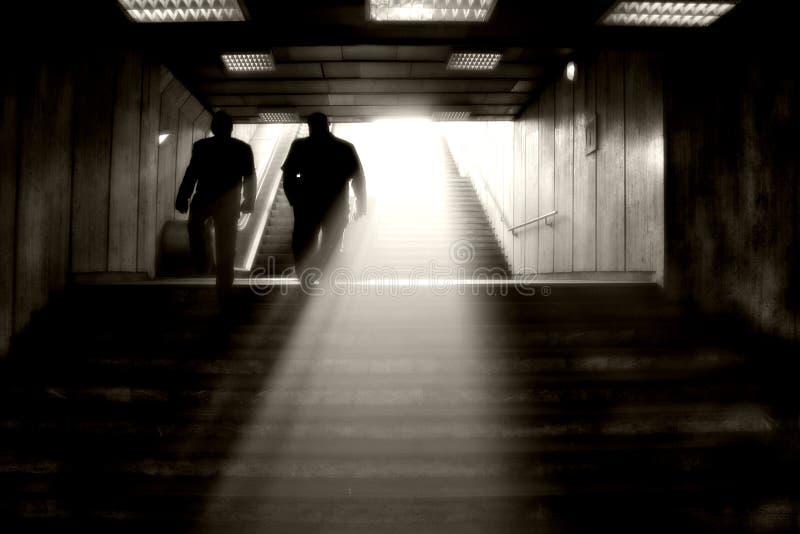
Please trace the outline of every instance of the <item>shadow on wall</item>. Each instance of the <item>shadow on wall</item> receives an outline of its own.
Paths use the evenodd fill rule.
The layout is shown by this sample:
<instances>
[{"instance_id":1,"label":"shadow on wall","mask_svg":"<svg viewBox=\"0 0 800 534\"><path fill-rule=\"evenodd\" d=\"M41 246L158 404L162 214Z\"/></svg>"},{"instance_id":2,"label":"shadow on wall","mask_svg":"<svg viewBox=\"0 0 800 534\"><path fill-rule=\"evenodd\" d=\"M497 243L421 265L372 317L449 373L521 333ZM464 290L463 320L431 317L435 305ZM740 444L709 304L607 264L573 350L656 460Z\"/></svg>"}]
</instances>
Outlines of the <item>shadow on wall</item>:
<instances>
[{"instance_id":1,"label":"shadow on wall","mask_svg":"<svg viewBox=\"0 0 800 534\"><path fill-rule=\"evenodd\" d=\"M800 82L787 76L786 66L791 59L762 51L736 48L692 50L673 51L668 57L665 76L666 86L667 152L668 287L674 296L696 303L704 311L736 315L762 333L796 341L798 337L798 315L800 303L800 263L798 251L798 172L797 146L800 142L800 119L797 104L800 100Z\"/></svg>"}]
</instances>

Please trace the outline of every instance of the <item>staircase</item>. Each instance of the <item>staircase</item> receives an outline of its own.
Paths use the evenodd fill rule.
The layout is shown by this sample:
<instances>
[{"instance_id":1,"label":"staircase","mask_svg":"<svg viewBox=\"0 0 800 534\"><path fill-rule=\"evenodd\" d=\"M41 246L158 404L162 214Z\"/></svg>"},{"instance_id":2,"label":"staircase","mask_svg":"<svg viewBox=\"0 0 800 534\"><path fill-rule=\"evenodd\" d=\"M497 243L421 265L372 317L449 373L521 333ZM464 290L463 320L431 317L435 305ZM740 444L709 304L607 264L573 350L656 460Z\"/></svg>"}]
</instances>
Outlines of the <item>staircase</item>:
<instances>
[{"instance_id":1,"label":"staircase","mask_svg":"<svg viewBox=\"0 0 800 534\"><path fill-rule=\"evenodd\" d=\"M294 217L292 208L287 199L281 183L277 191L275 199L268 217L254 264L253 269L264 269L269 276L287 276L293 273L294 261L291 246Z\"/></svg>"},{"instance_id":2,"label":"staircase","mask_svg":"<svg viewBox=\"0 0 800 534\"><path fill-rule=\"evenodd\" d=\"M449 272L453 278L492 277L506 277L509 272L508 264L470 180L460 175L446 144L440 140L440 170L435 177L438 183L429 183L398 200L390 194L373 201L367 221L356 223L345 237L346 260L342 262L358 272L376 267L390 270L404 276L414 269L429 271L433 264ZM292 271L291 237L293 222L293 213L281 186L269 217L254 266L276 276L284 276ZM372 174L367 172L367 187L369 192L372 178L386 174L398 162L386 161L383 167ZM421 205L418 201L432 194L431 187L439 196L431 204ZM398 157L407 159L407 155L398 151ZM362 249L360 254L352 253L352 249ZM400 182L408 176L399 176L396 181Z\"/></svg>"},{"instance_id":3,"label":"staircase","mask_svg":"<svg viewBox=\"0 0 800 534\"><path fill-rule=\"evenodd\" d=\"M797 377L795 358L732 340L729 326L717 331L661 298L657 288L647 285L572 286L563 284L525 296L517 286L442 294L431 287L396 296L373 289L363 294L307 296L293 287L258 297L239 287L237 314L223 319L215 314L213 289L151 285L72 288L40 317L0 369L0 520L6 532L87 529L109 532L140 532L152 529L186 532L506 532L786 532L795 530L798 522L796 392L790 377Z\"/></svg>"},{"instance_id":4,"label":"staircase","mask_svg":"<svg viewBox=\"0 0 800 534\"><path fill-rule=\"evenodd\" d=\"M449 201L449 210L452 215L452 221L456 242L469 243L472 259L465 263L469 276L474 276L478 273L491 273L508 276L510 272L507 260L497 240L493 229L485 213L471 181L468 177L461 176L451 153L445 142L441 141L444 164L444 172L445 194Z\"/></svg>"}]
</instances>

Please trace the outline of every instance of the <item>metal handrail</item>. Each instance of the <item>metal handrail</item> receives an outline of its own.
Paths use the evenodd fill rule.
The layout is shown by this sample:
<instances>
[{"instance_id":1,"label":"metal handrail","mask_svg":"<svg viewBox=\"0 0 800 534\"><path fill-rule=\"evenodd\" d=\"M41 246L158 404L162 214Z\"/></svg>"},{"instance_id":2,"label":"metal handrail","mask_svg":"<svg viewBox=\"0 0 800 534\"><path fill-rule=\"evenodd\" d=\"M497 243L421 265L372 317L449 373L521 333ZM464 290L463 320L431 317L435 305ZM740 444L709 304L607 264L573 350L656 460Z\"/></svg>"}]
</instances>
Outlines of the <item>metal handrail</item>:
<instances>
[{"instance_id":1,"label":"metal handrail","mask_svg":"<svg viewBox=\"0 0 800 534\"><path fill-rule=\"evenodd\" d=\"M266 196L263 206L264 210L259 209L260 215L255 224L256 231L247 248L247 251L242 254L237 253L237 260L236 269L242 271L250 271L255 260L266 225L267 220L274 204L281 181L280 175L277 175L275 179L268 185L269 189L265 192ZM280 162L275 161L276 152L280 143L286 135L290 135L293 141L297 135L297 129L292 133L284 133L276 142L271 153L269 161L264 168L264 182L271 171L276 172L275 165L280 165ZM262 188L260 187L256 199L258 205Z\"/></svg>"},{"instance_id":2,"label":"metal handrail","mask_svg":"<svg viewBox=\"0 0 800 534\"><path fill-rule=\"evenodd\" d=\"M537 217L528 221L510 228L508 230L515 233L518 230L522 228L540 221L545 220L558 214L558 210L554 210L548 213Z\"/></svg>"},{"instance_id":3,"label":"metal handrail","mask_svg":"<svg viewBox=\"0 0 800 534\"><path fill-rule=\"evenodd\" d=\"M479 176L484 189L494 204L500 217L500 219L506 231L509 231L515 233L520 229L540 221L545 220L558 214L558 210L554 210L546 214L540 216L518 225L510 227L505 217L503 208L496 198L491 188L483 175L479 173ZM551 223L547 222L545 224L552 225Z\"/></svg>"},{"instance_id":4,"label":"metal handrail","mask_svg":"<svg viewBox=\"0 0 800 534\"><path fill-rule=\"evenodd\" d=\"M494 204L498 212L501 221L506 231L509 231L515 233L520 229L540 221L553 217L558 214L558 210L554 210L546 214L542 215L518 225L510 227L505 217L503 208L494 195L491 188L481 174L480 178L484 189ZM548 226L553 224L547 222Z\"/></svg>"}]
</instances>

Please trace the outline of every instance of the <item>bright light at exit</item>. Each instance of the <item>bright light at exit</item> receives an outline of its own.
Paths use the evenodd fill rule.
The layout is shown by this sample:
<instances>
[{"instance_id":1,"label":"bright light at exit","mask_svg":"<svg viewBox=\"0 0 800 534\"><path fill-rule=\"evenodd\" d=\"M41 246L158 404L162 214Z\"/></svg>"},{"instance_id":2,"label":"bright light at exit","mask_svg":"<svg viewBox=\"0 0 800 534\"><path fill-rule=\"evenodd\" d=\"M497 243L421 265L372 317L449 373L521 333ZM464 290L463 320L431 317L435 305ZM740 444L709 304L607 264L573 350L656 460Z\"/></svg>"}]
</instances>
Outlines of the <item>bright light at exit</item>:
<instances>
[{"instance_id":1,"label":"bright light at exit","mask_svg":"<svg viewBox=\"0 0 800 534\"><path fill-rule=\"evenodd\" d=\"M414 204L418 205L424 204L430 195L421 193L430 190L437 180L441 165L437 129L429 119L424 118L379 119L371 123L335 125L335 134L354 143L362 161L366 173L369 196L375 201L380 203L381 214L387 209L408 203L408 207L412 210Z\"/></svg>"},{"instance_id":2,"label":"bright light at exit","mask_svg":"<svg viewBox=\"0 0 800 534\"><path fill-rule=\"evenodd\" d=\"M455 238L451 231L452 213L445 188L446 163L444 157L440 126L426 118L381 119L372 123L350 124L337 124L334 128L335 135L352 142L358 151L365 171L369 203L369 216L350 225L345 236L343 264L354 267L355 271L377 266L389 266L403 273L413 268L428 265L433 261L443 264L449 261L450 247Z\"/></svg>"}]
</instances>

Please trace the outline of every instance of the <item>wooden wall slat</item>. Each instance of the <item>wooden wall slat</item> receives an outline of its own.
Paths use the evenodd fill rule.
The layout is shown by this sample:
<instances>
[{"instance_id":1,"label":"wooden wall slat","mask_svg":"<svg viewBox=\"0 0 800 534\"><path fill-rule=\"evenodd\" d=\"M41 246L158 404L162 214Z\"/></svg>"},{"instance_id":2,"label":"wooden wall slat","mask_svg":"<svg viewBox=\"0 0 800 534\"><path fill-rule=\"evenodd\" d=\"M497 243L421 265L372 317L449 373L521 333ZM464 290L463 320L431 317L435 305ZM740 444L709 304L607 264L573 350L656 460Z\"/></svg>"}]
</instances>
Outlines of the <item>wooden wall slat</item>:
<instances>
[{"instance_id":1,"label":"wooden wall slat","mask_svg":"<svg viewBox=\"0 0 800 534\"><path fill-rule=\"evenodd\" d=\"M597 127L598 131L597 172L597 269L601 271L625 271L625 184L624 55L618 51L605 51L600 54L597 72Z\"/></svg>"},{"instance_id":2,"label":"wooden wall slat","mask_svg":"<svg viewBox=\"0 0 800 534\"><path fill-rule=\"evenodd\" d=\"M19 120L18 109L19 105L17 67L13 65L4 74L0 82L0 89L2 97L2 107L0 107L0 356L7 354L11 336L13 332L14 258L18 166L18 136Z\"/></svg>"},{"instance_id":3,"label":"wooden wall slat","mask_svg":"<svg viewBox=\"0 0 800 534\"><path fill-rule=\"evenodd\" d=\"M175 212L174 207L176 189L177 135L180 119L180 108L188 97L189 93L179 81L172 79L161 94L161 101L159 123L159 132L170 135L158 148L158 178L157 191L156 238L158 243L164 224L168 221L174 219Z\"/></svg>"},{"instance_id":4,"label":"wooden wall slat","mask_svg":"<svg viewBox=\"0 0 800 534\"><path fill-rule=\"evenodd\" d=\"M142 99L139 182L137 271L147 273L152 277L155 273L157 197L159 120L161 99L160 94L160 84L161 66L152 57L146 56L143 68Z\"/></svg>"},{"instance_id":5,"label":"wooden wall slat","mask_svg":"<svg viewBox=\"0 0 800 534\"><path fill-rule=\"evenodd\" d=\"M551 272L609 272L632 271L653 273L655 281L663 282L664 246L663 187L664 183L663 94L660 66L649 53L602 51L585 56L579 63L575 82L562 79L544 90L537 101L526 109L516 125L515 138L524 137L525 171L514 174L524 177L523 184L514 183L515 207L524 197L526 220L556 208L559 212L553 229L540 222L537 228L520 233L511 244L515 256L524 251L522 264L544 274ZM586 126L589 116L595 116L597 150L587 155ZM519 167L520 143L515 141L514 165ZM630 205L626 205L626 195L631 195ZM627 229L633 240L626 240ZM632 79L626 87L626 76ZM626 70L626 57L631 63ZM535 169L531 168L536 153ZM626 186L627 179L635 180Z\"/></svg>"},{"instance_id":6,"label":"wooden wall slat","mask_svg":"<svg viewBox=\"0 0 800 534\"><path fill-rule=\"evenodd\" d=\"M109 225L108 270L112 272L135 272L137 268L138 205L142 95L142 54L132 51L124 51L120 53L115 88L115 100L111 163L109 206Z\"/></svg>"},{"instance_id":7,"label":"wooden wall slat","mask_svg":"<svg viewBox=\"0 0 800 534\"><path fill-rule=\"evenodd\" d=\"M55 62L28 72L21 91L24 95L20 118L21 126L17 216L16 283L14 314L15 331L21 330L29 321L31 313L43 307L47 301L50 291L62 288L66 281L69 250L69 202L71 191L72 157L72 118L74 88L70 64Z\"/></svg>"},{"instance_id":8,"label":"wooden wall slat","mask_svg":"<svg viewBox=\"0 0 800 534\"><path fill-rule=\"evenodd\" d=\"M525 131L525 124L524 120L519 120L515 123L514 138L514 147L513 212L513 225L518 225L525 222L526 208L526 194L525 190L526 182L525 170L526 154ZM523 272L525 264L525 231L517 233L514 239L514 256L513 269L515 273L520 274Z\"/></svg>"},{"instance_id":9,"label":"wooden wall slat","mask_svg":"<svg viewBox=\"0 0 800 534\"><path fill-rule=\"evenodd\" d=\"M76 273L103 272L108 268L109 181L110 175L114 93L108 89L114 87L115 71L114 54L99 51L94 55L79 63L76 69L75 132L71 238L72 250L71 270Z\"/></svg>"},{"instance_id":10,"label":"wooden wall slat","mask_svg":"<svg viewBox=\"0 0 800 534\"><path fill-rule=\"evenodd\" d=\"M554 221L554 272L571 272L573 268L573 205L574 173L573 169L574 153L574 128L573 83L564 76L555 86L555 192L554 206L559 212Z\"/></svg>"},{"instance_id":11,"label":"wooden wall slat","mask_svg":"<svg viewBox=\"0 0 800 534\"><path fill-rule=\"evenodd\" d=\"M503 249L506 253L509 265L513 270L514 256L514 235L509 229L512 225L514 218L514 155L513 132L513 125L506 122L497 123L498 129L502 129L502 134L496 137L502 139L512 139L511 143L501 143L500 163L502 171L503 189L503 194L502 199L504 216L506 220L503 229L504 245ZM505 135L510 133L510 137Z\"/></svg>"},{"instance_id":12,"label":"wooden wall slat","mask_svg":"<svg viewBox=\"0 0 800 534\"><path fill-rule=\"evenodd\" d=\"M161 66L150 57L145 63L140 51L77 51L61 58L57 49L46 63L24 65L11 62L0 84L1 93L0 156L0 354L5 354L11 337L29 324L32 314L46 305L50 294L66 286L68 273L109 272L154 272L157 234L166 217L172 218L177 154L174 148L180 123L179 114L190 94L177 80L167 85L163 96L161 92ZM199 108L185 130L189 142L203 135L211 118ZM172 123L172 157L159 158L158 135L162 125ZM159 196L157 187L161 176L170 189ZM168 209L158 210L162 198ZM162 96L167 105L161 109Z\"/></svg>"},{"instance_id":13,"label":"wooden wall slat","mask_svg":"<svg viewBox=\"0 0 800 534\"><path fill-rule=\"evenodd\" d=\"M539 215L539 196L538 192L539 166L539 103L534 103L530 107L524 119L525 123L525 144L526 148L525 175L526 184L525 221L535 218ZM538 225L534 224L526 227L523 231L525 247L526 269L526 274L533 274L538 273L539 241Z\"/></svg>"},{"instance_id":14,"label":"wooden wall slat","mask_svg":"<svg viewBox=\"0 0 800 534\"><path fill-rule=\"evenodd\" d=\"M211 114L204 110L197 118L194 123L193 132L193 142L206 138L210 135L210 126L212 118Z\"/></svg>"},{"instance_id":15,"label":"wooden wall slat","mask_svg":"<svg viewBox=\"0 0 800 534\"><path fill-rule=\"evenodd\" d=\"M47 110L49 117L45 119L40 128L50 128L53 141L51 148L52 153L48 155L49 165L45 179L49 182L48 214L48 242L45 249L48 256L48 291L58 291L65 287L69 269L72 181L74 134L73 130L74 106L74 64L63 57L58 64L54 65L49 90L53 92L51 100L53 107Z\"/></svg>"},{"instance_id":16,"label":"wooden wall slat","mask_svg":"<svg viewBox=\"0 0 800 534\"><path fill-rule=\"evenodd\" d=\"M626 217L626 266L628 271L657 271L663 263L663 202L658 202L663 196L664 175L663 156L664 149L663 128L663 98L660 71L652 53L633 52L628 54L626 62L625 113L626 193L625 197Z\"/></svg>"},{"instance_id":17,"label":"wooden wall slat","mask_svg":"<svg viewBox=\"0 0 800 534\"><path fill-rule=\"evenodd\" d=\"M553 87L549 87L542 94L540 101L540 123L539 134L540 148L539 171L539 213L543 214L553 210L555 205L555 93ZM554 269L554 230L542 220L539 224L539 246L538 273L552 273Z\"/></svg>"},{"instance_id":18,"label":"wooden wall slat","mask_svg":"<svg viewBox=\"0 0 800 534\"><path fill-rule=\"evenodd\" d=\"M574 173L574 218L573 267L576 272L594 271L596 267L596 164L596 153L586 155L586 128L588 116L595 112L595 77L593 61L580 61L577 69L578 75L575 84L574 151L575 164Z\"/></svg>"}]
</instances>

